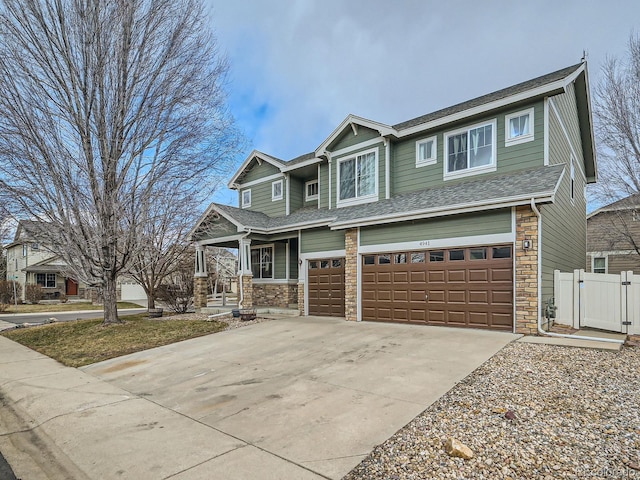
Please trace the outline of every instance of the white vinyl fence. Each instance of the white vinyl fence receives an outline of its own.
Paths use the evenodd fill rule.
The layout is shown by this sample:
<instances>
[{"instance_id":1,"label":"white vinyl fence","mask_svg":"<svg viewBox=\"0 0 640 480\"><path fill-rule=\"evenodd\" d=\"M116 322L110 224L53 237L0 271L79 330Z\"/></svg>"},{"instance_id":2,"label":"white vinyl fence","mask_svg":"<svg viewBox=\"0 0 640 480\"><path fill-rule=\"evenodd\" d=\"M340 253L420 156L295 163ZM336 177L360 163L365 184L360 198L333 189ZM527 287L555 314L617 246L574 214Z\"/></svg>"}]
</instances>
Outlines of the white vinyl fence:
<instances>
[{"instance_id":1,"label":"white vinyl fence","mask_svg":"<svg viewBox=\"0 0 640 480\"><path fill-rule=\"evenodd\" d=\"M556 269L554 273L554 295L557 308L555 322L570 325L576 328L588 327L629 334L640 334L640 276L629 271L618 274L610 274L588 273L583 270L576 270L572 273L563 273Z\"/></svg>"}]
</instances>

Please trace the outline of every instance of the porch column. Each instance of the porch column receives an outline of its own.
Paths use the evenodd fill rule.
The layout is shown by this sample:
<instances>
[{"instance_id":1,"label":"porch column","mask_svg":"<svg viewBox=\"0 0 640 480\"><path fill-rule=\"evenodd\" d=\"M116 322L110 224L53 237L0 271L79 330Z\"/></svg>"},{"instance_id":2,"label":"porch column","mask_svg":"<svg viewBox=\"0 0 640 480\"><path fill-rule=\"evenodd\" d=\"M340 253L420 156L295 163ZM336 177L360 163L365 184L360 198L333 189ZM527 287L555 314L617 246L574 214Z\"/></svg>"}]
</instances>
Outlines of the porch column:
<instances>
[{"instance_id":1,"label":"porch column","mask_svg":"<svg viewBox=\"0 0 640 480\"><path fill-rule=\"evenodd\" d=\"M208 276L206 263L205 248L207 247L200 245L196 245L195 265L194 284L194 307L199 308L206 307L207 305Z\"/></svg>"},{"instance_id":2,"label":"porch column","mask_svg":"<svg viewBox=\"0 0 640 480\"><path fill-rule=\"evenodd\" d=\"M345 236L345 248L346 252L345 265L345 319L348 321L357 321L358 301L358 287L357 280L358 258L358 229L354 228L346 231Z\"/></svg>"},{"instance_id":3,"label":"porch column","mask_svg":"<svg viewBox=\"0 0 640 480\"><path fill-rule=\"evenodd\" d=\"M243 238L239 240L238 261L239 259L238 268L239 266L238 275L239 275L238 282L239 287L241 290L242 302L240 307L248 309L253 308L253 277L251 267L251 239Z\"/></svg>"}]
</instances>

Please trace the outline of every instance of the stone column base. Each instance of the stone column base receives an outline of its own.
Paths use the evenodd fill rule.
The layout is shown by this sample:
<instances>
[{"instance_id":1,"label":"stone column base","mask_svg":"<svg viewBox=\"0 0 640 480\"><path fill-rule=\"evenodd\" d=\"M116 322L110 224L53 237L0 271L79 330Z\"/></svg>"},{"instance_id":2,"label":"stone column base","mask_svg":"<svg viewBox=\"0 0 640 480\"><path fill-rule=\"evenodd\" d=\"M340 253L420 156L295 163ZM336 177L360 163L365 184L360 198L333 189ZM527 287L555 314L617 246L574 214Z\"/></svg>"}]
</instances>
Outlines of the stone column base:
<instances>
[{"instance_id":1,"label":"stone column base","mask_svg":"<svg viewBox=\"0 0 640 480\"><path fill-rule=\"evenodd\" d=\"M209 277L203 276L194 277L194 308L200 308L207 307L208 278Z\"/></svg>"}]
</instances>

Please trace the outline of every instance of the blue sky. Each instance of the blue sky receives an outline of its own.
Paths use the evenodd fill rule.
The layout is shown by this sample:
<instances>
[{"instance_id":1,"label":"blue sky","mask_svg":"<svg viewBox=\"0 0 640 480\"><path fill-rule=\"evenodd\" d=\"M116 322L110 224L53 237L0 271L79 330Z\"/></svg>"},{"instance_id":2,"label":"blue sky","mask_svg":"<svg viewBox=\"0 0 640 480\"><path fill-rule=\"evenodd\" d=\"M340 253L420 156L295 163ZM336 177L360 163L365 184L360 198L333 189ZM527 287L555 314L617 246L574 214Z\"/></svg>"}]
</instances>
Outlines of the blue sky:
<instances>
[{"instance_id":1,"label":"blue sky","mask_svg":"<svg viewBox=\"0 0 640 480\"><path fill-rule=\"evenodd\" d=\"M349 113L389 124L397 123L579 62L586 50L592 87L600 80L600 71L607 56L623 57L631 31L640 32L640 2L636 0L602 1L577 0L521 2L494 1L370 0L206 0L210 8L213 28L221 51L227 55L231 65L228 90L230 108L246 138L246 148L234 163L237 168L253 148L286 160L314 150ZM223 187L213 200L222 203L237 204L237 194Z\"/></svg>"}]
</instances>

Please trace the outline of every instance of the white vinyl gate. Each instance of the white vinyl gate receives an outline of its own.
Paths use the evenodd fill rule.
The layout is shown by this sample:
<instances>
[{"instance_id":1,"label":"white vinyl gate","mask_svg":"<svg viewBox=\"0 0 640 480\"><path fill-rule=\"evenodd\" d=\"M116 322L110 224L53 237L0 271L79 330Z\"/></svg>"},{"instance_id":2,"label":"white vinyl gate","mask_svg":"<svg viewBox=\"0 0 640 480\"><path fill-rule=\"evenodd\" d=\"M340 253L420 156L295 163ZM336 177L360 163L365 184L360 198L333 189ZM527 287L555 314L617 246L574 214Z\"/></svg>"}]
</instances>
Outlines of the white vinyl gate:
<instances>
[{"instance_id":1,"label":"white vinyl gate","mask_svg":"<svg viewBox=\"0 0 640 480\"><path fill-rule=\"evenodd\" d=\"M576 270L572 273L563 273L556 269L554 273L554 295L557 308L555 322L563 324L571 325L575 328L589 327L628 334L640 334L640 276L636 276L630 271L617 274L610 274L588 273L583 270Z\"/></svg>"}]
</instances>

